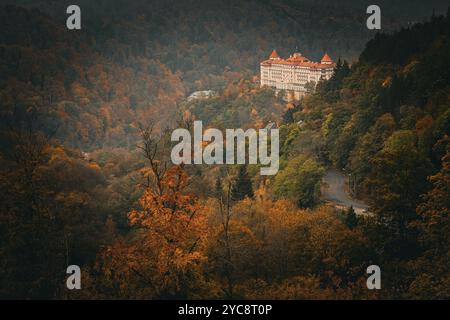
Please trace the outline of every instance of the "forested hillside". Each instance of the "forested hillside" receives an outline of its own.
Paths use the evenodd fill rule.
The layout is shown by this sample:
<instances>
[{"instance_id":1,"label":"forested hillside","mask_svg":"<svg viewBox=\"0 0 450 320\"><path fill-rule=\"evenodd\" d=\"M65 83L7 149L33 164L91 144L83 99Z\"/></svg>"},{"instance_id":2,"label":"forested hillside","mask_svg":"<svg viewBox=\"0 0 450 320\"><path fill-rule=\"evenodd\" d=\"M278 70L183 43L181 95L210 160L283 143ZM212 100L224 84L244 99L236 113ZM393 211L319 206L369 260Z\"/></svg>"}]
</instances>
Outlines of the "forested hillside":
<instances>
[{"instance_id":1,"label":"forested hillside","mask_svg":"<svg viewBox=\"0 0 450 320\"><path fill-rule=\"evenodd\" d=\"M344 63L337 66L335 76L327 82L320 84L317 93L304 100L297 112L293 112L288 122L302 120L305 125L300 132L296 126L287 125L287 136L295 135L295 139L288 139L287 153L311 153L324 164L345 170L348 174L353 193L369 202L375 215L369 229L365 231L380 259L392 268L403 268L403 276L395 271L395 283L410 283L412 292L419 296L424 287L433 284L435 294L448 294L449 256L449 178L448 174L450 122L450 57L450 14L445 17L433 17L430 22L419 24L391 35L378 35L367 44L358 62L350 68ZM300 143L305 140L317 147L312 152ZM411 275L415 272L422 273L414 281Z\"/></svg>"},{"instance_id":2,"label":"forested hillside","mask_svg":"<svg viewBox=\"0 0 450 320\"><path fill-rule=\"evenodd\" d=\"M40 13L13 6L0 8L1 21L6 25L0 32L1 46L1 71L2 120L4 125L16 126L28 119L33 119L33 123L49 133L55 130L55 137L66 145L83 149L87 151L104 146L130 147L130 139L134 142L139 120L146 121L150 119L165 122L176 112L176 103L185 93L181 78L160 61L131 55L122 63L116 63L94 48L94 40L82 35L67 32L65 26Z\"/></svg>"},{"instance_id":3,"label":"forested hillside","mask_svg":"<svg viewBox=\"0 0 450 320\"><path fill-rule=\"evenodd\" d=\"M375 33L365 27L366 9L370 1L353 0L336 2L324 0L282 0L278 1L262 0L256 1L180 0L103 0L97 1L81 0L76 3L82 8L84 33L95 39L95 48L103 54L122 64L129 57L137 56L160 61L174 72L181 72L187 91L221 88L226 80L228 72L248 73L253 74L258 70L259 63L266 58L275 47L282 56L288 56L297 48L306 56L314 60L320 59L326 51L335 59L340 58L355 61L366 43ZM383 31L388 32L428 18L434 12L444 14L448 6L443 0L410 1L406 7L403 3L383 0L377 2L383 9ZM2 1L1 2L38 8L63 25L67 16L64 12L71 1L26 0Z\"/></svg>"}]
</instances>

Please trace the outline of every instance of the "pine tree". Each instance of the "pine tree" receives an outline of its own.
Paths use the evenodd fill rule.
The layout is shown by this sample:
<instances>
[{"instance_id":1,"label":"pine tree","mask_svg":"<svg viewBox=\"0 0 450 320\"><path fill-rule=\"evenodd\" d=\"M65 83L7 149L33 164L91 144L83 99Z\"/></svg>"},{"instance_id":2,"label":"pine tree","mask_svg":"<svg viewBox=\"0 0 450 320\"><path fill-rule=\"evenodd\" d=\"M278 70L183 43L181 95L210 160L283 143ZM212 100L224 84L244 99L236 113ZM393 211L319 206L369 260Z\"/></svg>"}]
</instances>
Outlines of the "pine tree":
<instances>
[{"instance_id":1,"label":"pine tree","mask_svg":"<svg viewBox=\"0 0 450 320\"><path fill-rule=\"evenodd\" d=\"M251 179L249 177L247 171L247 166L243 165L239 167L238 175L236 177L233 182L231 193L231 197L233 201L238 201L243 199L247 197L253 198L254 195L252 185Z\"/></svg>"},{"instance_id":2,"label":"pine tree","mask_svg":"<svg viewBox=\"0 0 450 320\"><path fill-rule=\"evenodd\" d=\"M300 104L298 105L294 105L286 110L283 115L283 123L286 124L290 124L294 122L295 121L294 116L295 113L301 110L301 106Z\"/></svg>"},{"instance_id":3,"label":"pine tree","mask_svg":"<svg viewBox=\"0 0 450 320\"><path fill-rule=\"evenodd\" d=\"M283 123L285 124L289 124L294 122L294 118L293 115L295 111L294 108L288 108L283 115Z\"/></svg>"},{"instance_id":4,"label":"pine tree","mask_svg":"<svg viewBox=\"0 0 450 320\"><path fill-rule=\"evenodd\" d=\"M351 229L352 229L357 226L358 222L358 218L352 206L351 205L346 214L345 220L345 224Z\"/></svg>"},{"instance_id":5,"label":"pine tree","mask_svg":"<svg viewBox=\"0 0 450 320\"><path fill-rule=\"evenodd\" d=\"M216 179L215 188L215 196L219 198L221 197L223 191L222 188L223 188L222 185L220 176L219 175Z\"/></svg>"}]
</instances>

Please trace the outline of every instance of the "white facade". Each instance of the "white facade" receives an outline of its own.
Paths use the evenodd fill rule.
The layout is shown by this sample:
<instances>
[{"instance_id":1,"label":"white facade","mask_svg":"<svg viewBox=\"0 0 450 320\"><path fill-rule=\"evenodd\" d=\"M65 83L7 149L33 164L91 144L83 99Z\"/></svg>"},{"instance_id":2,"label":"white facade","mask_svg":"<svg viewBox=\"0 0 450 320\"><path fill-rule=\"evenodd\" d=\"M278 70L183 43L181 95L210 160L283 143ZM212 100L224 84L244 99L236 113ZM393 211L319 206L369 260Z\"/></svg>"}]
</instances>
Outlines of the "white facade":
<instances>
[{"instance_id":1,"label":"white facade","mask_svg":"<svg viewBox=\"0 0 450 320\"><path fill-rule=\"evenodd\" d=\"M333 74L335 64L327 54L324 55L320 63L311 61L299 53L295 53L286 59L280 58L274 49L269 59L260 63L261 81L261 86L270 86L278 90L276 91L285 90L288 94L287 99L290 100L294 99L297 100L302 96L314 89L318 82L322 79L329 79Z\"/></svg>"},{"instance_id":2,"label":"white facade","mask_svg":"<svg viewBox=\"0 0 450 320\"><path fill-rule=\"evenodd\" d=\"M187 99L189 101L195 100L202 99L212 98L217 96L217 92L216 92L212 90L207 90L203 91L196 91L191 94Z\"/></svg>"}]
</instances>

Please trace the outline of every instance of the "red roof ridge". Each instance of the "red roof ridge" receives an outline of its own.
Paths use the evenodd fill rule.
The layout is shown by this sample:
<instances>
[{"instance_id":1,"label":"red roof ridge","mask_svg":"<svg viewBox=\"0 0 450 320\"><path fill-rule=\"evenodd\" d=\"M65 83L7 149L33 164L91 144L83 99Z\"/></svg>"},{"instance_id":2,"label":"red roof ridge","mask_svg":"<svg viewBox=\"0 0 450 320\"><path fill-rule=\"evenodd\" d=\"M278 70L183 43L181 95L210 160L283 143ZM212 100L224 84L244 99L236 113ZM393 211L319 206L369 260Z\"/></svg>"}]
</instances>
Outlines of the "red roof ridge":
<instances>
[{"instance_id":1,"label":"red roof ridge","mask_svg":"<svg viewBox=\"0 0 450 320\"><path fill-rule=\"evenodd\" d=\"M279 59L280 57L275 49L274 48L269 58L272 59Z\"/></svg>"},{"instance_id":2,"label":"red roof ridge","mask_svg":"<svg viewBox=\"0 0 450 320\"><path fill-rule=\"evenodd\" d=\"M330 56L326 53L325 53L321 60L321 62L333 62L333 61Z\"/></svg>"},{"instance_id":3,"label":"red roof ridge","mask_svg":"<svg viewBox=\"0 0 450 320\"><path fill-rule=\"evenodd\" d=\"M282 65L301 66L306 67L312 69L326 69L335 67L335 63L326 52L320 62L315 62L310 60L301 54L302 53L297 52L291 55L286 59L281 58L278 54L276 50L274 49L271 54L268 60L261 62L261 65L267 65L265 66L274 65Z\"/></svg>"}]
</instances>

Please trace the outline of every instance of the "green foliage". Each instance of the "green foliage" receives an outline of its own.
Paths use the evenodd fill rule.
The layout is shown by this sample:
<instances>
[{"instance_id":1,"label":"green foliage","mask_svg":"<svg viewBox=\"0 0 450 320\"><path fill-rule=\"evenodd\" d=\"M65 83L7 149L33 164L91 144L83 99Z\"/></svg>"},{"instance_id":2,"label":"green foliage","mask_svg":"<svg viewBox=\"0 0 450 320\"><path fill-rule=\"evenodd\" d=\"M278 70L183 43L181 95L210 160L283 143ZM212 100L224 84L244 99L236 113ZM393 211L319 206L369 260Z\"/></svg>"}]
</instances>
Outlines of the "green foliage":
<instances>
[{"instance_id":1,"label":"green foliage","mask_svg":"<svg viewBox=\"0 0 450 320\"><path fill-rule=\"evenodd\" d=\"M347 226L351 229L355 228L358 224L358 218L355 211L351 205L345 214L345 219L344 221Z\"/></svg>"},{"instance_id":2,"label":"green foliage","mask_svg":"<svg viewBox=\"0 0 450 320\"><path fill-rule=\"evenodd\" d=\"M449 29L448 17L440 16L438 17L432 17L431 21L424 24L415 24L412 28L403 29L394 34L377 34L374 39L368 42L365 49L360 56L360 62L369 63L381 64L385 63L402 64L406 63L411 56L425 51L432 46L434 42L440 38L444 34L448 35Z\"/></svg>"},{"instance_id":3,"label":"green foliage","mask_svg":"<svg viewBox=\"0 0 450 320\"><path fill-rule=\"evenodd\" d=\"M232 185L231 194L231 199L234 201L238 201L242 200L246 197L253 198L254 194L253 191L252 182L247 172L247 166L241 165L239 167L237 175L234 180Z\"/></svg>"},{"instance_id":4,"label":"green foliage","mask_svg":"<svg viewBox=\"0 0 450 320\"><path fill-rule=\"evenodd\" d=\"M371 171L372 166L368 159L372 159L383 147L384 142L393 132L396 126L395 121L391 114L384 114L376 120L375 124L370 128L368 132L360 137L350 155L350 162L349 167L355 180L357 194L368 194L368 191L364 188L369 184L365 184L365 180Z\"/></svg>"},{"instance_id":5,"label":"green foliage","mask_svg":"<svg viewBox=\"0 0 450 320\"><path fill-rule=\"evenodd\" d=\"M427 177L431 172L431 166L430 162L424 155L420 153L417 147L417 138L412 131L396 131L386 141L383 148L372 160L372 169L367 184L370 185L370 194L374 204L381 214L386 215L394 215L393 218L401 220L401 224L405 224L415 217L415 208L418 203L420 195L426 191L428 186Z\"/></svg>"},{"instance_id":6,"label":"green foliage","mask_svg":"<svg viewBox=\"0 0 450 320\"><path fill-rule=\"evenodd\" d=\"M344 60L344 63L338 58L334 72L333 76L328 81L320 82L317 87L317 92L320 94L329 102L337 101L339 97L339 93L343 85L343 81L350 73L350 68L348 62Z\"/></svg>"},{"instance_id":7,"label":"green foliage","mask_svg":"<svg viewBox=\"0 0 450 320\"><path fill-rule=\"evenodd\" d=\"M284 113L282 117L283 123L284 124L290 124L294 122L295 120L294 115L301 110L301 104L297 105L288 106L287 110Z\"/></svg>"},{"instance_id":8,"label":"green foliage","mask_svg":"<svg viewBox=\"0 0 450 320\"><path fill-rule=\"evenodd\" d=\"M259 85L246 78L236 83L230 83L224 88L220 97L201 100L196 100L183 104L182 107L190 113L194 118L202 120L204 124L226 129L226 128L249 127L264 127L269 121L277 121L283 112L285 103L282 99L277 97L273 89L269 88L260 88Z\"/></svg>"},{"instance_id":9,"label":"green foliage","mask_svg":"<svg viewBox=\"0 0 450 320\"><path fill-rule=\"evenodd\" d=\"M322 177L324 173L324 168L322 167L313 160L302 156L297 157L289 160L284 167L275 178L273 188L273 193L276 198L280 198L289 199L296 203L299 208L308 208L312 207L318 203L320 194L320 186Z\"/></svg>"}]
</instances>

